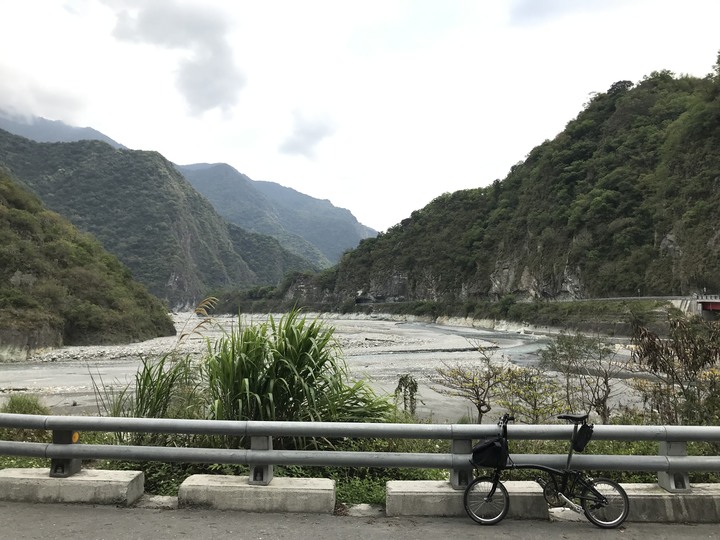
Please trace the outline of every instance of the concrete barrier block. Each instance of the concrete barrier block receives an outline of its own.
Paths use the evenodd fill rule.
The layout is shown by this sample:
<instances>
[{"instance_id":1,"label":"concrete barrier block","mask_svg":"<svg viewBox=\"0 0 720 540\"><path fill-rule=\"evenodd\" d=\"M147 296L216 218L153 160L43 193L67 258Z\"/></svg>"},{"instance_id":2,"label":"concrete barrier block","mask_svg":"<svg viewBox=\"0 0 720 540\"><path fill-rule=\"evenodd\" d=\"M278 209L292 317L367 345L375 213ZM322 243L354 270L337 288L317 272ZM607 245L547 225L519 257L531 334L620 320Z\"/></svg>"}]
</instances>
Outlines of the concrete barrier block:
<instances>
[{"instance_id":1,"label":"concrete barrier block","mask_svg":"<svg viewBox=\"0 0 720 540\"><path fill-rule=\"evenodd\" d=\"M144 474L140 471L124 471L85 469L67 478L49 477L49 469L37 468L10 468L0 470L0 499L7 501L28 502L104 504L123 505L131 505L144 494Z\"/></svg>"},{"instance_id":2,"label":"concrete barrier block","mask_svg":"<svg viewBox=\"0 0 720 540\"><path fill-rule=\"evenodd\" d=\"M334 480L319 478L294 478L274 477L269 485L250 485L248 476L192 475L181 484L178 494L178 506L183 507L199 506L225 510L237 510L257 512L293 512L316 513L334 513L336 497Z\"/></svg>"},{"instance_id":3,"label":"concrete barrier block","mask_svg":"<svg viewBox=\"0 0 720 540\"><path fill-rule=\"evenodd\" d=\"M663 489L656 484L624 484L623 487L627 492L630 502L628 521L647 522L704 523L715 523L720 522L720 484L692 484L689 492L677 493L671 493Z\"/></svg>"},{"instance_id":4,"label":"concrete barrier block","mask_svg":"<svg viewBox=\"0 0 720 540\"><path fill-rule=\"evenodd\" d=\"M386 483L386 515L391 516L457 516L466 515L463 502L464 490L454 490L448 481L391 481ZM528 481L509 481L503 482L508 491L510 502L507 518L514 519L549 519L548 508L542 494L542 489L536 482Z\"/></svg>"}]
</instances>

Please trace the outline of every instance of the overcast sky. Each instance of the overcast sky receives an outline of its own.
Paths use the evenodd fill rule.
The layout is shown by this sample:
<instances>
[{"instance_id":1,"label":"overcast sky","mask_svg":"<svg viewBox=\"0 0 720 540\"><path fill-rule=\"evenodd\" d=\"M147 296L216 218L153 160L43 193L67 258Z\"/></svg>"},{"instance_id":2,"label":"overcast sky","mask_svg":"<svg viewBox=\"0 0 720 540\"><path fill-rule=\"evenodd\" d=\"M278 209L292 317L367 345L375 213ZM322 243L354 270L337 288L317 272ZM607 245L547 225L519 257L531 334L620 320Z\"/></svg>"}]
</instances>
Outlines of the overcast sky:
<instances>
[{"instance_id":1,"label":"overcast sky","mask_svg":"<svg viewBox=\"0 0 720 540\"><path fill-rule=\"evenodd\" d=\"M594 92L604 92L619 79L636 82L657 69L703 77L712 71L720 48L720 1L714 0L185 0L4 0L0 1L0 108L19 114L34 115L96 129L132 149L157 150L174 163L226 162L255 180L270 180L350 210L360 222L383 232L444 192L483 186L501 178L535 146L557 135L579 112Z\"/></svg>"}]
</instances>

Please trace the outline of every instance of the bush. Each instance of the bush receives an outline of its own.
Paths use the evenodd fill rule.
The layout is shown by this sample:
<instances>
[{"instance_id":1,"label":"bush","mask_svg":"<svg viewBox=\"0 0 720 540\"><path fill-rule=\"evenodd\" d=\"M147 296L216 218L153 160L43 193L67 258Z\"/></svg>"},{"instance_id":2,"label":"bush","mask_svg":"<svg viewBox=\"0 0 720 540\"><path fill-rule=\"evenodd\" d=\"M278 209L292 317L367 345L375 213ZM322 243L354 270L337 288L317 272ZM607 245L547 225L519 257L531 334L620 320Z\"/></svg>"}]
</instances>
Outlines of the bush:
<instances>
[{"instance_id":1,"label":"bush","mask_svg":"<svg viewBox=\"0 0 720 540\"><path fill-rule=\"evenodd\" d=\"M0 407L0 413L17 414L50 415L50 409L42 404L38 396L31 394L11 394L7 403Z\"/></svg>"},{"instance_id":2,"label":"bush","mask_svg":"<svg viewBox=\"0 0 720 540\"><path fill-rule=\"evenodd\" d=\"M50 414L49 409L42 404L38 396L29 394L11 394L8 401L0 408L0 413L45 415ZM51 432L44 430L0 428L0 440L8 441L49 443L51 439ZM16 456L0 456L0 469L7 468L19 468L42 467L47 466L47 460L45 459Z\"/></svg>"},{"instance_id":3,"label":"bush","mask_svg":"<svg viewBox=\"0 0 720 540\"><path fill-rule=\"evenodd\" d=\"M383 421L393 409L387 399L377 397L366 383L361 381L348 385L346 368L332 334L333 330L317 320L311 321L299 317L298 311L292 311L277 321L270 316L268 322L237 329L208 346L208 352L204 360L204 382L210 403L210 417L219 420L336 421Z\"/></svg>"}]
</instances>

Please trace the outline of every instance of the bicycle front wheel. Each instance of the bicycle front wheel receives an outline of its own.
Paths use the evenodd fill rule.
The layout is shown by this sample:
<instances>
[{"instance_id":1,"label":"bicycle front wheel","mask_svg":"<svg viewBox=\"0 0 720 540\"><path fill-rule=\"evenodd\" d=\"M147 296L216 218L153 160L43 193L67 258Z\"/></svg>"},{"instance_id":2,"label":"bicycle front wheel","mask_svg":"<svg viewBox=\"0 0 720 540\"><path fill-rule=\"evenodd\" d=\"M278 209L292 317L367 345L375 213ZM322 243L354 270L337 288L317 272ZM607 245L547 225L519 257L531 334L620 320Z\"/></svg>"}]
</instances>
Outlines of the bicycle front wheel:
<instances>
[{"instance_id":1,"label":"bicycle front wheel","mask_svg":"<svg viewBox=\"0 0 720 540\"><path fill-rule=\"evenodd\" d=\"M499 481L492 495L490 495L493 489L493 479L490 477L478 477L471 482L465 490L464 497L464 506L467 513L475 522L485 525L492 525L497 523L505 517L509 508L509 498L508 493L504 485Z\"/></svg>"},{"instance_id":2,"label":"bicycle front wheel","mask_svg":"<svg viewBox=\"0 0 720 540\"><path fill-rule=\"evenodd\" d=\"M581 505L588 520L601 528L615 528L624 522L629 512L629 499L624 489L617 483L608 479L595 479L590 486L583 489L581 497ZM604 497L605 502L597 495Z\"/></svg>"}]
</instances>

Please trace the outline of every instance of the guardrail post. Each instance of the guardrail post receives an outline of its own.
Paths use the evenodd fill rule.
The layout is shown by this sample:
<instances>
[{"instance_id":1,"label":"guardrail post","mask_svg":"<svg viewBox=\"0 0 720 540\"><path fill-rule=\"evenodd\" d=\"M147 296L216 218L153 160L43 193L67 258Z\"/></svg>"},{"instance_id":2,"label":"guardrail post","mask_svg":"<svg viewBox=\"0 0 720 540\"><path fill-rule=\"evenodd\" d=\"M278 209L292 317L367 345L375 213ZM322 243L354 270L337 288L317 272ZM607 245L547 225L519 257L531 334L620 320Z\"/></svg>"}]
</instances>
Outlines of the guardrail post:
<instances>
[{"instance_id":1,"label":"guardrail post","mask_svg":"<svg viewBox=\"0 0 720 540\"><path fill-rule=\"evenodd\" d=\"M464 490L471 480L472 476L473 468L468 459L467 466L451 469L450 482L453 489ZM461 454L466 456L472 453L472 440L468 439L451 439L451 454Z\"/></svg>"},{"instance_id":2,"label":"guardrail post","mask_svg":"<svg viewBox=\"0 0 720 540\"><path fill-rule=\"evenodd\" d=\"M667 471L660 471L658 474L658 483L662 488L671 493L686 492L690 491L690 487L689 476L687 472ZM669 441L659 441L659 455L670 456L687 456L687 443L683 441L667 442Z\"/></svg>"},{"instance_id":3,"label":"guardrail post","mask_svg":"<svg viewBox=\"0 0 720 540\"><path fill-rule=\"evenodd\" d=\"M55 477L64 478L69 477L81 470L81 459L72 459L52 458L50 468L50 477ZM52 435L52 440L53 444L75 444L79 439L79 433L72 430L53 430Z\"/></svg>"},{"instance_id":4,"label":"guardrail post","mask_svg":"<svg viewBox=\"0 0 720 540\"><path fill-rule=\"evenodd\" d=\"M269 485L269 484L273 478L273 466L270 464L261 465L255 464L249 464L249 469L250 473L249 480L249 484L260 485ZM251 450L272 451L273 447L272 438L271 436L251 436Z\"/></svg>"}]
</instances>

